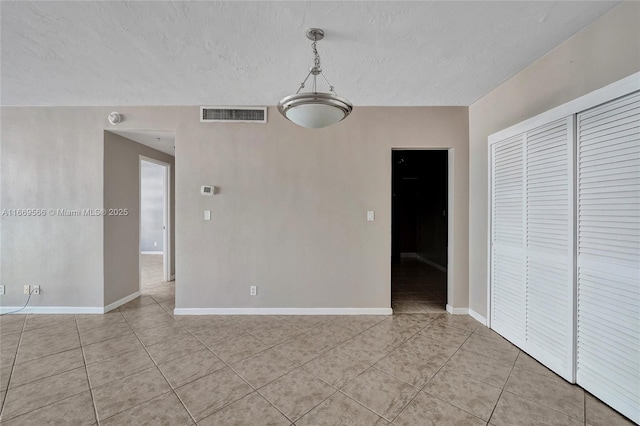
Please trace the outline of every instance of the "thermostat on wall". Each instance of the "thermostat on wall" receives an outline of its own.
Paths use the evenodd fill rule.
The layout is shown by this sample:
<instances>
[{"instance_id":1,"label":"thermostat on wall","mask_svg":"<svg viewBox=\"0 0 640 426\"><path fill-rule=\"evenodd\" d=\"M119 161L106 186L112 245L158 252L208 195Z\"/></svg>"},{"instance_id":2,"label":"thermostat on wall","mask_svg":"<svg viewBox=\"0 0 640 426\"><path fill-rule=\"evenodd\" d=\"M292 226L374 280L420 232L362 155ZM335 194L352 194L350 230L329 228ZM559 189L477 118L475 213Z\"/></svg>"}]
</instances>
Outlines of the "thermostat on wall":
<instances>
[{"instance_id":1,"label":"thermostat on wall","mask_svg":"<svg viewBox=\"0 0 640 426\"><path fill-rule=\"evenodd\" d=\"M211 196L214 195L215 186L210 186L204 185L202 186L201 187L201 195L207 196Z\"/></svg>"}]
</instances>

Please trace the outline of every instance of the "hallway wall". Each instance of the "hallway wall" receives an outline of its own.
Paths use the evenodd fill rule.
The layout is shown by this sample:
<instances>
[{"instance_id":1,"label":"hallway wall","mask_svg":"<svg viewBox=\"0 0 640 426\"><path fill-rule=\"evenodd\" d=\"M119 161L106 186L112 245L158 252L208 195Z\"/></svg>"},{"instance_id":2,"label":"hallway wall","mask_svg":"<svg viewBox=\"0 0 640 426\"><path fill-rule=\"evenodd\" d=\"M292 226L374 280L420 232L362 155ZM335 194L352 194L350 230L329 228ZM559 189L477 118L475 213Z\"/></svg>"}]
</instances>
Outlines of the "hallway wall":
<instances>
[{"instance_id":1,"label":"hallway wall","mask_svg":"<svg viewBox=\"0 0 640 426\"><path fill-rule=\"evenodd\" d=\"M141 155L175 165L174 157L110 132L104 131L104 208L128 209L129 214L125 216L104 216L104 306L108 305L139 291L140 224L140 206L139 163ZM172 260L171 271L175 271L175 262ZM174 186L173 178L170 185ZM175 236L175 230L171 233Z\"/></svg>"}]
</instances>

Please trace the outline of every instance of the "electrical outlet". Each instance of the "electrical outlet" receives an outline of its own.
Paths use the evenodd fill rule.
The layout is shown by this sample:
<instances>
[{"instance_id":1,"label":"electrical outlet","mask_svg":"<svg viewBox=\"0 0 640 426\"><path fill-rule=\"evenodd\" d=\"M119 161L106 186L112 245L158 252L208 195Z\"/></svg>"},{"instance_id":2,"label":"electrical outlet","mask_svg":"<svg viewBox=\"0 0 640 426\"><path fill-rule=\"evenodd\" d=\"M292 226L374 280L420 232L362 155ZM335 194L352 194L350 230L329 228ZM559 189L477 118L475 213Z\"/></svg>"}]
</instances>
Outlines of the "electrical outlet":
<instances>
[{"instance_id":1,"label":"electrical outlet","mask_svg":"<svg viewBox=\"0 0 640 426\"><path fill-rule=\"evenodd\" d=\"M257 293L257 286L250 286L250 295L255 296Z\"/></svg>"},{"instance_id":2,"label":"electrical outlet","mask_svg":"<svg viewBox=\"0 0 640 426\"><path fill-rule=\"evenodd\" d=\"M40 294L40 286L38 285L34 285L33 287L32 285L33 293L33 294L38 295Z\"/></svg>"},{"instance_id":3,"label":"electrical outlet","mask_svg":"<svg viewBox=\"0 0 640 426\"><path fill-rule=\"evenodd\" d=\"M5 293L5 287L4 285L0 285L0 295L4 295Z\"/></svg>"},{"instance_id":4,"label":"electrical outlet","mask_svg":"<svg viewBox=\"0 0 640 426\"><path fill-rule=\"evenodd\" d=\"M30 294L30 286L28 285L24 285L23 290L23 294L27 294L26 295Z\"/></svg>"}]
</instances>

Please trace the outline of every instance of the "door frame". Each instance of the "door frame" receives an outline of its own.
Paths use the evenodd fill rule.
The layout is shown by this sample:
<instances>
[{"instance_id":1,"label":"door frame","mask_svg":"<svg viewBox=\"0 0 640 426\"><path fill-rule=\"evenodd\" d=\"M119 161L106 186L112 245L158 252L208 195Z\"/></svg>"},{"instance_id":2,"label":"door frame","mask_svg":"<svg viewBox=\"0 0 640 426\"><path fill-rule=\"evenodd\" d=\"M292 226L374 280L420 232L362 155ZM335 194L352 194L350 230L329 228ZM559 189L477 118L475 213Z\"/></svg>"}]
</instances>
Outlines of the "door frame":
<instances>
[{"instance_id":1,"label":"door frame","mask_svg":"<svg viewBox=\"0 0 640 426\"><path fill-rule=\"evenodd\" d=\"M163 275L164 281L171 281L171 215L170 203L171 199L170 181L171 173L171 164L152 158L143 155L139 155L139 179L138 183L139 195L139 209L140 213L138 219L139 234L138 243L139 267L139 288L141 291L141 253L140 246L142 234L142 214L142 200L141 187L142 181L141 173L143 161L156 164L164 168L163 179L163 271Z\"/></svg>"},{"instance_id":2,"label":"door frame","mask_svg":"<svg viewBox=\"0 0 640 426\"><path fill-rule=\"evenodd\" d=\"M447 294L446 311L452 314L456 314L453 304L454 265L454 167L454 147L392 147L389 160L392 168L390 172L390 182L392 185L393 173L392 151L447 151L447 263L446 267L447 285ZM391 200L389 209L390 231L392 227L392 210L393 200ZM391 291L391 277L389 277L390 289ZM391 198L394 190L391 186ZM389 261L391 265L391 257ZM391 234L391 241L393 237Z\"/></svg>"}]
</instances>

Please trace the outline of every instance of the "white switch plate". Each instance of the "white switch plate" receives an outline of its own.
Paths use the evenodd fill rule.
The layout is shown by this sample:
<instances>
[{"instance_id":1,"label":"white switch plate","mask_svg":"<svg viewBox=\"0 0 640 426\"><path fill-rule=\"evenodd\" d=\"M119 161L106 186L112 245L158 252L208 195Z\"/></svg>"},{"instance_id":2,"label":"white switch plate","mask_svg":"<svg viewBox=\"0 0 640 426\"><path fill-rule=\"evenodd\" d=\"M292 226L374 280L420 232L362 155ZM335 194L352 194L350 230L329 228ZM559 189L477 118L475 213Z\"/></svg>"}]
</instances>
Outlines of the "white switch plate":
<instances>
[{"instance_id":1,"label":"white switch plate","mask_svg":"<svg viewBox=\"0 0 640 426\"><path fill-rule=\"evenodd\" d=\"M5 293L5 287L4 285L0 285L0 295L4 295Z\"/></svg>"},{"instance_id":2,"label":"white switch plate","mask_svg":"<svg viewBox=\"0 0 640 426\"><path fill-rule=\"evenodd\" d=\"M33 293L33 294L38 295L40 294L40 286L38 285L34 285L33 287L32 285Z\"/></svg>"},{"instance_id":3,"label":"white switch plate","mask_svg":"<svg viewBox=\"0 0 640 426\"><path fill-rule=\"evenodd\" d=\"M367 221L374 221L375 217L374 211L367 211Z\"/></svg>"},{"instance_id":4,"label":"white switch plate","mask_svg":"<svg viewBox=\"0 0 640 426\"><path fill-rule=\"evenodd\" d=\"M204 220L207 221L211 220L211 211L209 210L205 210L204 213Z\"/></svg>"},{"instance_id":5,"label":"white switch plate","mask_svg":"<svg viewBox=\"0 0 640 426\"><path fill-rule=\"evenodd\" d=\"M29 293L30 295L30 286L28 285L24 285L23 289L23 293L28 295Z\"/></svg>"},{"instance_id":6,"label":"white switch plate","mask_svg":"<svg viewBox=\"0 0 640 426\"><path fill-rule=\"evenodd\" d=\"M255 296L257 293L257 286L250 286L250 295Z\"/></svg>"}]
</instances>

